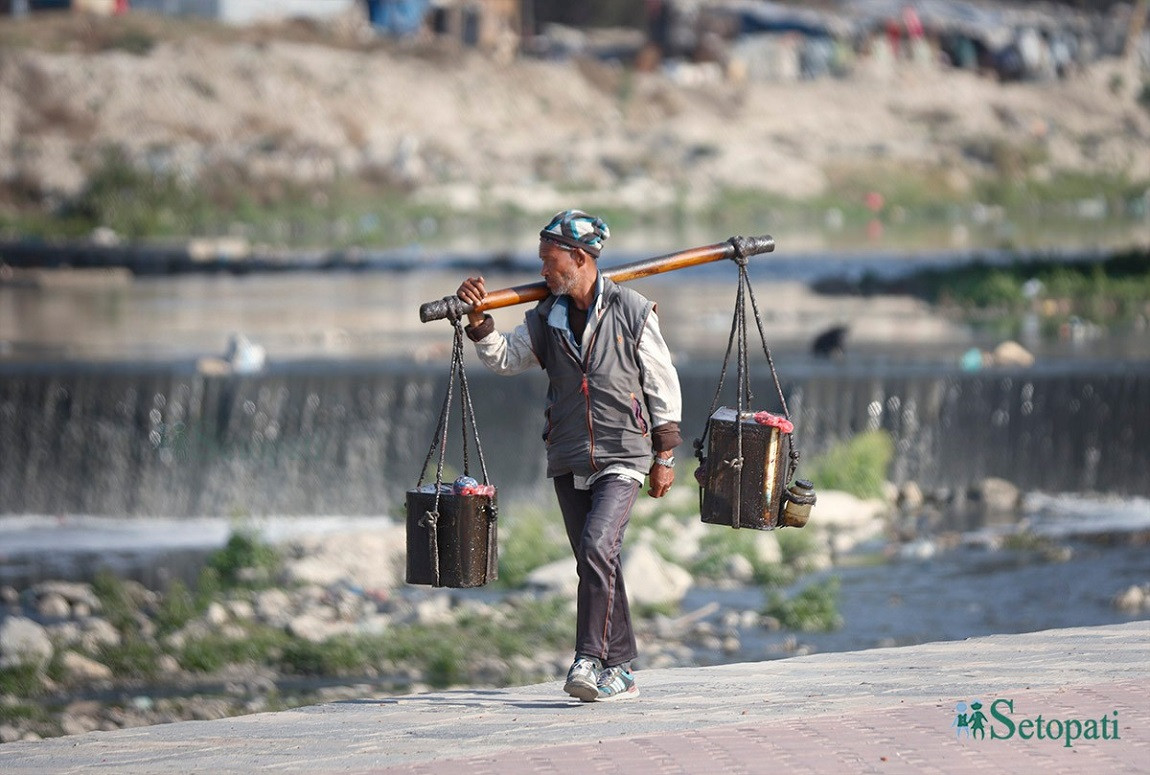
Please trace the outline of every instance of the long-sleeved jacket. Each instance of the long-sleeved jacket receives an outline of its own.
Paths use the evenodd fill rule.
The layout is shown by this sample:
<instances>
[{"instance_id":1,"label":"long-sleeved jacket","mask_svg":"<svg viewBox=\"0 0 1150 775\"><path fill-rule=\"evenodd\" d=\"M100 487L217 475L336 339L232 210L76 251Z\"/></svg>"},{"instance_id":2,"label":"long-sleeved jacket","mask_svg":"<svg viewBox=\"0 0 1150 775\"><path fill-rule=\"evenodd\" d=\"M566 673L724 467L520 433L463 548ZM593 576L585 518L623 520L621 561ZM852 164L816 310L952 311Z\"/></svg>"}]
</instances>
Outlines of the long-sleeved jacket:
<instances>
[{"instance_id":1,"label":"long-sleeved jacket","mask_svg":"<svg viewBox=\"0 0 1150 775\"><path fill-rule=\"evenodd\" d=\"M468 331L484 364L499 374L517 374L537 365L546 369L550 380L544 436L547 442L549 477L573 472L578 478L592 480L612 470L642 478L650 467L652 451L672 450L680 441L681 402L678 378L660 331L654 305L638 293L601 276L581 341L577 345L566 320L568 298L550 296L525 314L525 322L506 335L496 332L490 318Z\"/></svg>"}]
</instances>

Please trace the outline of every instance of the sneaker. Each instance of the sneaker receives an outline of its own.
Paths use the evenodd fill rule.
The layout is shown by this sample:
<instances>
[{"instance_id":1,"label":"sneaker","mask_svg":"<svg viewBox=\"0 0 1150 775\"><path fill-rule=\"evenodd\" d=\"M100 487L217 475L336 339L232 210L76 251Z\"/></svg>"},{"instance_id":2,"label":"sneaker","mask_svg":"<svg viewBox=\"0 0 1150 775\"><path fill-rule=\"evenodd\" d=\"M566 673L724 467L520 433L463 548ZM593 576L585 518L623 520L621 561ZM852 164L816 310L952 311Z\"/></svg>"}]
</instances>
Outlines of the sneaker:
<instances>
[{"instance_id":1,"label":"sneaker","mask_svg":"<svg viewBox=\"0 0 1150 775\"><path fill-rule=\"evenodd\" d=\"M564 687L564 691L570 695L586 702L594 701L598 695L597 681L603 664L597 659L581 656L577 656L568 673Z\"/></svg>"},{"instance_id":2,"label":"sneaker","mask_svg":"<svg viewBox=\"0 0 1150 775\"><path fill-rule=\"evenodd\" d=\"M634 676L628 666L615 666L603 670L599 675L597 683L597 695L593 700L598 701L606 701L627 699L639 696L639 690L636 684Z\"/></svg>"}]
</instances>

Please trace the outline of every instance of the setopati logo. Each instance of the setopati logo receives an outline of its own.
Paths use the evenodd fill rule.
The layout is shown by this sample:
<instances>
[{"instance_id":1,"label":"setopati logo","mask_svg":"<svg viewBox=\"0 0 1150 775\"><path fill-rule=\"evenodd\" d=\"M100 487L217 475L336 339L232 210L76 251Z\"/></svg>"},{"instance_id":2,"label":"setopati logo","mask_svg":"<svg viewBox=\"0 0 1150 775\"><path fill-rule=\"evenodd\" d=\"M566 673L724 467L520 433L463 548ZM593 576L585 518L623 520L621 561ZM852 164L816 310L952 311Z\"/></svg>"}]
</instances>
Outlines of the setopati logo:
<instances>
[{"instance_id":1,"label":"setopati logo","mask_svg":"<svg viewBox=\"0 0 1150 775\"><path fill-rule=\"evenodd\" d=\"M1040 714L1036 716L1016 716L1014 700L998 698L991 702L987 709L980 700L960 701L955 705L955 718L951 725L955 729L956 739L999 740L1009 740L1014 739L1052 741L1070 749L1078 740L1119 740L1118 710L1097 718L1084 719L1076 718L1046 718Z\"/></svg>"}]
</instances>

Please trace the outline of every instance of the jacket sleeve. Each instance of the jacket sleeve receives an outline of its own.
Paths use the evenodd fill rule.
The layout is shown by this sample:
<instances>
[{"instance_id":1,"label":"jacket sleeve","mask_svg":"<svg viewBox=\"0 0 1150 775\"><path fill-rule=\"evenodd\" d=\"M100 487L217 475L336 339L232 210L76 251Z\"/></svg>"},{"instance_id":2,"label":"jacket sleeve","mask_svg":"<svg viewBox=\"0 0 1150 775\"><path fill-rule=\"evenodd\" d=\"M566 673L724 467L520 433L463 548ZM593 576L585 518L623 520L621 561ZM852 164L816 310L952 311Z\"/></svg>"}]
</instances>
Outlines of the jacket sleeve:
<instances>
[{"instance_id":1,"label":"jacket sleeve","mask_svg":"<svg viewBox=\"0 0 1150 775\"><path fill-rule=\"evenodd\" d=\"M670 352L661 333L656 312L652 310L648 316L638 346L638 352L647 406L651 416L653 431L653 445L656 452L667 451L677 446L681 441L679 426L681 419L682 403L680 385L677 372L673 364Z\"/></svg>"},{"instance_id":2,"label":"jacket sleeve","mask_svg":"<svg viewBox=\"0 0 1150 775\"><path fill-rule=\"evenodd\" d=\"M508 334L503 334L495 330L493 319L488 314L482 323L475 327L467 326L466 330L469 337L474 341L477 354L486 367L498 374L508 376L521 373L539 365L531 346L530 337L526 324L521 324Z\"/></svg>"}]
</instances>

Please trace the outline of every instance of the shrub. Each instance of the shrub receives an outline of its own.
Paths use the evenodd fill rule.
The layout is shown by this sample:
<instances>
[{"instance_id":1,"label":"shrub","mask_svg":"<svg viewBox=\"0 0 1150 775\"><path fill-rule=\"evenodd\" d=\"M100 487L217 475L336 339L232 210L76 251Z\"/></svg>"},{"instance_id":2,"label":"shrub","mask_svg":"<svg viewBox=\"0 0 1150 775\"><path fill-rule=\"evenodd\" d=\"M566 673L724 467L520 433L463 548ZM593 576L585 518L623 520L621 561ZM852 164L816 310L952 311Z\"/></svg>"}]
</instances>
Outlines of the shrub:
<instances>
[{"instance_id":1,"label":"shrub","mask_svg":"<svg viewBox=\"0 0 1150 775\"><path fill-rule=\"evenodd\" d=\"M282 658L285 646L291 640L289 635L280 629L263 626L252 626L246 637L229 638L218 635L212 635L187 641L177 656L180 666L187 670L203 672L213 672L228 665L245 663L262 664L274 664Z\"/></svg>"},{"instance_id":2,"label":"shrub","mask_svg":"<svg viewBox=\"0 0 1150 775\"><path fill-rule=\"evenodd\" d=\"M10 695L18 697L33 697L42 693L43 687L39 667L29 664L22 664L11 667L0 668L0 695Z\"/></svg>"},{"instance_id":3,"label":"shrub","mask_svg":"<svg viewBox=\"0 0 1150 775\"><path fill-rule=\"evenodd\" d=\"M160 604L156 613L155 620L160 633L172 632L181 628L199 612L197 608L196 601L192 594L184 583L178 579L172 581Z\"/></svg>"},{"instance_id":4,"label":"shrub","mask_svg":"<svg viewBox=\"0 0 1150 775\"><path fill-rule=\"evenodd\" d=\"M809 477L817 487L848 492L862 498L882 497L882 489L894 451L893 441L886 431L876 430L858 434L847 442L838 444L812 462Z\"/></svg>"},{"instance_id":5,"label":"shrub","mask_svg":"<svg viewBox=\"0 0 1150 775\"><path fill-rule=\"evenodd\" d=\"M219 582L224 588L247 587L265 587L274 580L282 565L282 558L277 549L259 539L253 532L237 531L232 534L224 547L208 557L206 566L218 574Z\"/></svg>"},{"instance_id":6,"label":"shrub","mask_svg":"<svg viewBox=\"0 0 1150 775\"><path fill-rule=\"evenodd\" d=\"M160 673L159 658L162 652L156 643L134 634L129 634L118 644L105 644L99 648L96 658L112 670L116 677L149 680L156 678Z\"/></svg>"},{"instance_id":7,"label":"shrub","mask_svg":"<svg viewBox=\"0 0 1150 775\"><path fill-rule=\"evenodd\" d=\"M375 664L381 643L372 638L360 636L338 636L319 643L297 638L289 640L283 648L282 661L285 667L298 674L334 676L365 672Z\"/></svg>"},{"instance_id":8,"label":"shrub","mask_svg":"<svg viewBox=\"0 0 1150 775\"><path fill-rule=\"evenodd\" d=\"M532 506L506 510L514 512L514 518L507 521L507 528L501 536L499 556L499 583L504 587L517 588L524 584L529 573L536 568L566 556L569 550L563 528L562 518L556 510L546 511Z\"/></svg>"},{"instance_id":9,"label":"shrub","mask_svg":"<svg viewBox=\"0 0 1150 775\"><path fill-rule=\"evenodd\" d=\"M819 551L818 540L815 533L805 530L788 530L776 531L781 557L781 561L784 566L793 569L796 573L805 572L810 569L811 559L817 555Z\"/></svg>"},{"instance_id":10,"label":"shrub","mask_svg":"<svg viewBox=\"0 0 1150 775\"><path fill-rule=\"evenodd\" d=\"M98 572L92 583L93 592L99 600L104 617L115 627L122 632L139 632L139 616L141 607L144 602L133 591L126 582L108 570L104 569Z\"/></svg>"},{"instance_id":11,"label":"shrub","mask_svg":"<svg viewBox=\"0 0 1150 775\"><path fill-rule=\"evenodd\" d=\"M759 556L754 543L757 537L756 531L716 527L705 533L700 543L700 550L689 569L696 577L719 581L725 577L729 558L736 555L742 556L750 562L754 572L754 580L761 585L768 587L781 586L792 582L795 577L795 567L786 562L774 563L765 561ZM776 532L779 538L781 543L781 532Z\"/></svg>"},{"instance_id":12,"label":"shrub","mask_svg":"<svg viewBox=\"0 0 1150 775\"><path fill-rule=\"evenodd\" d=\"M840 585L838 577L831 577L822 581L811 584L793 596L788 598L777 592L771 594L765 609L766 614L779 620L782 626L788 629L810 632L815 631L829 631L842 626L842 619L838 612L838 596Z\"/></svg>"}]
</instances>

